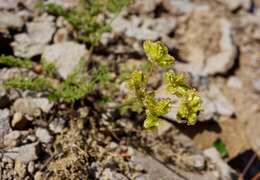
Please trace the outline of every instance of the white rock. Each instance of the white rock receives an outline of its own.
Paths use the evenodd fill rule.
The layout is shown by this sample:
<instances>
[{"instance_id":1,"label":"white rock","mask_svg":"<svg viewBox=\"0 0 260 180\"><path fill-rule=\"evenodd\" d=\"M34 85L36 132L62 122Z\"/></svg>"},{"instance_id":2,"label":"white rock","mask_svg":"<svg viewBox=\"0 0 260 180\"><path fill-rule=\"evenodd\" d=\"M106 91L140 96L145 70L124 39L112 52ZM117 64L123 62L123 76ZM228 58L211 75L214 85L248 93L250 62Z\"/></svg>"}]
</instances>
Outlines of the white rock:
<instances>
[{"instance_id":1,"label":"white rock","mask_svg":"<svg viewBox=\"0 0 260 180\"><path fill-rule=\"evenodd\" d=\"M37 160L38 158L39 148L38 143L31 143L33 144L29 144L18 147L13 148L6 150L5 154L4 152L4 157L8 157L12 159L14 159L23 163L27 163L31 161Z\"/></svg>"},{"instance_id":2,"label":"white rock","mask_svg":"<svg viewBox=\"0 0 260 180\"><path fill-rule=\"evenodd\" d=\"M206 61L206 65L204 69L203 70L202 75L214 74L219 73L225 73L232 68L235 62L236 55L237 53L237 49L233 42L232 34L232 30L230 22L225 19L220 19L219 22L220 22L221 32L221 38L219 44L220 48L220 52L209 57Z\"/></svg>"},{"instance_id":3,"label":"white rock","mask_svg":"<svg viewBox=\"0 0 260 180\"><path fill-rule=\"evenodd\" d=\"M55 27L54 18L53 16L48 16L44 15L38 18L37 18L32 22L28 22L26 25L28 32L15 35L15 41L10 45L12 46L14 50L14 54L21 57L30 58L41 53L42 53L46 44L51 41L53 35L55 31Z\"/></svg>"},{"instance_id":4,"label":"white rock","mask_svg":"<svg viewBox=\"0 0 260 180\"><path fill-rule=\"evenodd\" d=\"M204 151L205 156L209 158L217 167L220 173L221 179L229 180L233 179L231 178L232 170L221 157L218 151L213 147L205 150Z\"/></svg>"},{"instance_id":5,"label":"white rock","mask_svg":"<svg viewBox=\"0 0 260 180\"><path fill-rule=\"evenodd\" d=\"M84 45L79 44L74 42L63 42L65 43L60 43L48 46L45 48L42 57L44 59L48 62L50 63L54 63L56 65L58 72L62 78L66 79L74 70L79 64L80 60L85 56L87 52Z\"/></svg>"},{"instance_id":6,"label":"white rock","mask_svg":"<svg viewBox=\"0 0 260 180\"><path fill-rule=\"evenodd\" d=\"M19 131L13 131L11 132L4 137L4 145L8 147L14 147L18 145L20 136L21 136L21 132Z\"/></svg>"},{"instance_id":7,"label":"white rock","mask_svg":"<svg viewBox=\"0 0 260 180\"><path fill-rule=\"evenodd\" d=\"M243 86L243 85L242 81L238 78L234 76L233 76L229 78L227 82L227 86L231 88L237 89L241 89Z\"/></svg>"},{"instance_id":8,"label":"white rock","mask_svg":"<svg viewBox=\"0 0 260 180\"><path fill-rule=\"evenodd\" d=\"M40 142L44 143L48 143L52 141L53 139L53 138L50 134L48 130L43 128L37 128L35 134L38 138L39 138Z\"/></svg>"},{"instance_id":9,"label":"white rock","mask_svg":"<svg viewBox=\"0 0 260 180\"><path fill-rule=\"evenodd\" d=\"M4 140L4 136L8 134L10 131L11 133L11 128L9 123L10 117L10 111L7 109L5 109L1 110L0 108L0 144L2 144Z\"/></svg>"},{"instance_id":10,"label":"white rock","mask_svg":"<svg viewBox=\"0 0 260 180\"><path fill-rule=\"evenodd\" d=\"M7 9L5 10L13 9L17 8L18 4L18 2L21 0L0 0L0 9Z\"/></svg>"},{"instance_id":11,"label":"white rock","mask_svg":"<svg viewBox=\"0 0 260 180\"><path fill-rule=\"evenodd\" d=\"M163 0L164 7L172 13L174 14L179 13L187 13L191 11L194 7L194 4L189 0Z\"/></svg>"},{"instance_id":12,"label":"white rock","mask_svg":"<svg viewBox=\"0 0 260 180\"><path fill-rule=\"evenodd\" d=\"M46 112L46 113L50 111L53 106L53 102L52 104L47 98L33 98L28 97L24 98L20 98L15 101L12 108L15 112L19 112L23 114L25 114L31 116L39 116L41 113L41 111Z\"/></svg>"},{"instance_id":13,"label":"white rock","mask_svg":"<svg viewBox=\"0 0 260 180\"><path fill-rule=\"evenodd\" d=\"M21 27L25 24L24 23L21 17L20 17L16 14L9 12L0 12L0 28L7 28L18 29L23 28Z\"/></svg>"},{"instance_id":14,"label":"white rock","mask_svg":"<svg viewBox=\"0 0 260 180\"><path fill-rule=\"evenodd\" d=\"M233 106L221 92L218 87L213 84L211 84L209 88L209 90L208 94L210 99L212 100L216 107L217 113L224 116L232 116L235 112L234 106Z\"/></svg>"},{"instance_id":15,"label":"white rock","mask_svg":"<svg viewBox=\"0 0 260 180\"><path fill-rule=\"evenodd\" d=\"M251 1L249 0L217 0L220 2L224 4L232 11L233 11L241 7L245 8L247 10L249 9L251 5Z\"/></svg>"},{"instance_id":16,"label":"white rock","mask_svg":"<svg viewBox=\"0 0 260 180\"><path fill-rule=\"evenodd\" d=\"M48 0L47 3L54 3L61 6L66 9L70 9L75 7L79 4L79 0Z\"/></svg>"},{"instance_id":17,"label":"white rock","mask_svg":"<svg viewBox=\"0 0 260 180\"><path fill-rule=\"evenodd\" d=\"M57 118L53 120L49 125L49 129L55 133L61 133L64 128L65 124L65 120L61 118Z\"/></svg>"}]
</instances>

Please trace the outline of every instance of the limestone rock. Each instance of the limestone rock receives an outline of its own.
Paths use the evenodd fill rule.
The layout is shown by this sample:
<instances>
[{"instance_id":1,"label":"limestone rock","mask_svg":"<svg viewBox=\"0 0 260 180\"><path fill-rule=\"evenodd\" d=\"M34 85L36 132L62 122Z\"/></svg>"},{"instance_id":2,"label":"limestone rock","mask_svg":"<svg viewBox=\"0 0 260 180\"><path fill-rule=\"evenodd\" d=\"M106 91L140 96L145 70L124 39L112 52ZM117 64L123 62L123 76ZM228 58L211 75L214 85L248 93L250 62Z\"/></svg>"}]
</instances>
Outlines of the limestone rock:
<instances>
[{"instance_id":1,"label":"limestone rock","mask_svg":"<svg viewBox=\"0 0 260 180\"><path fill-rule=\"evenodd\" d=\"M4 153L4 156L9 157L12 159L14 159L23 163L29 163L31 161L37 160L38 158L39 148L39 144L37 143L30 143L32 144L27 144L22 146L9 149Z\"/></svg>"},{"instance_id":2,"label":"limestone rock","mask_svg":"<svg viewBox=\"0 0 260 180\"><path fill-rule=\"evenodd\" d=\"M80 60L85 56L87 52L84 45L79 44L74 42L62 42L64 43L60 43L52 45L46 47L43 53L42 58L46 60L46 61L50 63L54 63L56 65L58 72L62 78L66 79L74 70L79 64Z\"/></svg>"},{"instance_id":3,"label":"limestone rock","mask_svg":"<svg viewBox=\"0 0 260 180\"><path fill-rule=\"evenodd\" d=\"M49 102L50 101L46 98L33 98L27 97L25 98L20 98L15 101L12 108L15 112L19 112L23 114L25 114L31 116L39 116L41 113L41 111L45 112L45 113L50 111L53 106L53 103Z\"/></svg>"},{"instance_id":4,"label":"limestone rock","mask_svg":"<svg viewBox=\"0 0 260 180\"><path fill-rule=\"evenodd\" d=\"M35 19L34 20L33 22L29 22L26 24L27 30L29 32L15 35L15 41L11 44L14 50L14 55L26 58L30 58L43 52L44 48L48 42L50 42L55 31L55 23L53 22L54 18L53 16L48 16L44 15L40 17Z\"/></svg>"},{"instance_id":5,"label":"limestone rock","mask_svg":"<svg viewBox=\"0 0 260 180\"><path fill-rule=\"evenodd\" d=\"M10 117L10 111L7 109L0 109L0 144L2 144L4 140L4 136L8 134L10 131L11 133L11 128L9 123Z\"/></svg>"}]
</instances>

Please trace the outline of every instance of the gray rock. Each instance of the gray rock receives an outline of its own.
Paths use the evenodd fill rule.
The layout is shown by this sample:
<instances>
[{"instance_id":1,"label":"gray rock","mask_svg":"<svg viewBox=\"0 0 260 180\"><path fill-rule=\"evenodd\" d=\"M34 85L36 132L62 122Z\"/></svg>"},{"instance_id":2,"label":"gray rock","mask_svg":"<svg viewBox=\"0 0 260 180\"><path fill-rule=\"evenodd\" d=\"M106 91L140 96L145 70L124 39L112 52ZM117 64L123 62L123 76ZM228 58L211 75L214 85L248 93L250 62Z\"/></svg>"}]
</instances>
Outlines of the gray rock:
<instances>
[{"instance_id":1,"label":"gray rock","mask_svg":"<svg viewBox=\"0 0 260 180\"><path fill-rule=\"evenodd\" d=\"M0 28L9 29L7 28L17 29L21 29L24 24L24 22L21 17L17 14L9 12L7 12L3 11L5 12L0 12Z\"/></svg>"},{"instance_id":2,"label":"gray rock","mask_svg":"<svg viewBox=\"0 0 260 180\"><path fill-rule=\"evenodd\" d=\"M4 137L4 145L8 147L14 147L18 145L20 141L21 133L20 131L13 131L11 132Z\"/></svg>"},{"instance_id":3,"label":"gray rock","mask_svg":"<svg viewBox=\"0 0 260 180\"><path fill-rule=\"evenodd\" d=\"M109 179L113 180L111 179L116 180L127 180L128 178L122 174L111 170L112 169L106 168L105 168L102 173L101 178L100 176L100 180L105 180Z\"/></svg>"},{"instance_id":4,"label":"gray rock","mask_svg":"<svg viewBox=\"0 0 260 180\"><path fill-rule=\"evenodd\" d=\"M150 156L137 151L135 151L133 158L132 156L132 161L137 164L140 164L144 169L147 173L143 175L138 177L139 180L156 180L160 179L169 180L182 180L186 179L201 180L206 180L210 179L213 180L217 180L217 177L210 171L205 172L201 174L194 172L189 172L181 170L175 166L170 165L166 167L163 162L160 162L157 158L157 157L154 158ZM201 161L200 163L202 163L201 158L199 161ZM202 165L197 165L200 166Z\"/></svg>"},{"instance_id":5,"label":"gray rock","mask_svg":"<svg viewBox=\"0 0 260 180\"><path fill-rule=\"evenodd\" d=\"M61 6L66 9L70 9L75 7L79 4L79 0L64 0L66 1L62 0L48 0L47 3L54 3Z\"/></svg>"},{"instance_id":6,"label":"gray rock","mask_svg":"<svg viewBox=\"0 0 260 180\"><path fill-rule=\"evenodd\" d=\"M11 44L14 50L14 54L21 57L30 58L41 53L48 42L50 42L55 31L55 23L53 22L54 18L53 16L48 16L44 15L40 17L33 20L35 21L31 22L28 22L26 25L28 32L15 35L15 41Z\"/></svg>"},{"instance_id":7,"label":"gray rock","mask_svg":"<svg viewBox=\"0 0 260 180\"><path fill-rule=\"evenodd\" d=\"M163 0L164 7L169 11L174 14L179 13L187 13L191 11L194 7L194 4L189 0Z\"/></svg>"},{"instance_id":8,"label":"gray rock","mask_svg":"<svg viewBox=\"0 0 260 180\"><path fill-rule=\"evenodd\" d=\"M19 161L23 163L29 163L31 161L37 160L40 148L39 147L39 143L33 143L25 145L22 146L9 149L4 153L4 157L8 157L15 160Z\"/></svg>"},{"instance_id":9,"label":"gray rock","mask_svg":"<svg viewBox=\"0 0 260 180\"><path fill-rule=\"evenodd\" d=\"M130 7L130 10L134 12L143 13L141 14L152 12L154 9L155 11L155 9L157 5L161 0L149 0L145 1L141 0L136 0L134 4Z\"/></svg>"},{"instance_id":10,"label":"gray rock","mask_svg":"<svg viewBox=\"0 0 260 180\"><path fill-rule=\"evenodd\" d=\"M80 60L85 56L87 52L84 45L79 44L74 42L63 42L65 43L60 43L52 45L46 47L43 53L42 58L46 60L47 62L56 64L57 70L61 77L65 79L67 78L69 74L71 74L74 70L79 64Z\"/></svg>"},{"instance_id":11,"label":"gray rock","mask_svg":"<svg viewBox=\"0 0 260 180\"><path fill-rule=\"evenodd\" d=\"M0 9L5 9L6 10L13 9L17 8L18 4L18 2L21 0L0 0Z\"/></svg>"},{"instance_id":12,"label":"gray rock","mask_svg":"<svg viewBox=\"0 0 260 180\"><path fill-rule=\"evenodd\" d=\"M65 124L65 120L61 118L57 118L55 119L49 124L49 128L52 132L57 133L61 133L64 128Z\"/></svg>"},{"instance_id":13,"label":"gray rock","mask_svg":"<svg viewBox=\"0 0 260 180\"><path fill-rule=\"evenodd\" d=\"M28 97L24 98L20 98L15 101L12 108L13 108L14 112L19 112L23 114L25 114L31 116L39 116L41 113L41 111L46 113L50 111L53 106L53 102L52 104L47 98L33 98Z\"/></svg>"},{"instance_id":14,"label":"gray rock","mask_svg":"<svg viewBox=\"0 0 260 180\"><path fill-rule=\"evenodd\" d=\"M53 138L50 134L48 130L43 128L37 128L35 134L38 138L40 142L45 143L50 143L53 139Z\"/></svg>"},{"instance_id":15,"label":"gray rock","mask_svg":"<svg viewBox=\"0 0 260 180\"><path fill-rule=\"evenodd\" d=\"M220 50L220 52L211 56L207 58L205 67L203 70L202 75L214 74L219 73L225 73L232 68L235 62L236 55L237 53L237 49L235 45L234 44L232 34L232 30L230 22L225 19L220 19L219 22L220 22L221 32L221 38L219 42Z\"/></svg>"},{"instance_id":16,"label":"gray rock","mask_svg":"<svg viewBox=\"0 0 260 180\"><path fill-rule=\"evenodd\" d=\"M224 4L224 5L230 9L230 11L233 11L241 7L242 7L247 10L250 8L251 4L251 0L218 0L219 2Z\"/></svg>"},{"instance_id":17,"label":"gray rock","mask_svg":"<svg viewBox=\"0 0 260 180\"><path fill-rule=\"evenodd\" d=\"M260 93L260 78L258 78L252 81L253 87L255 91L255 92Z\"/></svg>"},{"instance_id":18,"label":"gray rock","mask_svg":"<svg viewBox=\"0 0 260 180\"><path fill-rule=\"evenodd\" d=\"M28 165L27 169L30 174L33 174L35 170L35 163L32 161L30 161Z\"/></svg>"},{"instance_id":19,"label":"gray rock","mask_svg":"<svg viewBox=\"0 0 260 180\"><path fill-rule=\"evenodd\" d=\"M5 109L1 110L0 108L0 146L4 141L4 136L8 134L10 131L11 133L11 128L9 123L10 117L10 111L7 109Z\"/></svg>"},{"instance_id":20,"label":"gray rock","mask_svg":"<svg viewBox=\"0 0 260 180\"><path fill-rule=\"evenodd\" d=\"M210 148L205 150L204 151L205 156L209 158L217 167L218 171L220 174L220 179L231 180L232 178L232 172L233 174L232 170L221 157L218 151L213 147L214 148Z\"/></svg>"},{"instance_id":21,"label":"gray rock","mask_svg":"<svg viewBox=\"0 0 260 180\"><path fill-rule=\"evenodd\" d=\"M27 9L34 10L35 9L37 4L43 1L41 0L22 0L21 2Z\"/></svg>"},{"instance_id":22,"label":"gray rock","mask_svg":"<svg viewBox=\"0 0 260 180\"><path fill-rule=\"evenodd\" d=\"M243 83L242 82L238 77L233 76L229 78L227 82L227 86L234 89L241 89L243 87Z\"/></svg>"},{"instance_id":23,"label":"gray rock","mask_svg":"<svg viewBox=\"0 0 260 180\"><path fill-rule=\"evenodd\" d=\"M176 19L173 17L169 16L165 16L155 19L147 18L142 18L135 16L131 16L130 20L125 19L121 17L119 17L112 23L112 27L114 31L118 33L123 34L128 37L133 37L137 39L138 40L147 40L145 39L156 40L160 38L160 37L163 38L167 37L168 33L169 33L175 29L176 25Z\"/></svg>"},{"instance_id":24,"label":"gray rock","mask_svg":"<svg viewBox=\"0 0 260 180\"><path fill-rule=\"evenodd\" d=\"M231 104L221 92L216 86L212 84L209 89L209 95L216 107L217 113L224 116L233 116L231 115L235 114L235 110L233 104Z\"/></svg>"}]
</instances>

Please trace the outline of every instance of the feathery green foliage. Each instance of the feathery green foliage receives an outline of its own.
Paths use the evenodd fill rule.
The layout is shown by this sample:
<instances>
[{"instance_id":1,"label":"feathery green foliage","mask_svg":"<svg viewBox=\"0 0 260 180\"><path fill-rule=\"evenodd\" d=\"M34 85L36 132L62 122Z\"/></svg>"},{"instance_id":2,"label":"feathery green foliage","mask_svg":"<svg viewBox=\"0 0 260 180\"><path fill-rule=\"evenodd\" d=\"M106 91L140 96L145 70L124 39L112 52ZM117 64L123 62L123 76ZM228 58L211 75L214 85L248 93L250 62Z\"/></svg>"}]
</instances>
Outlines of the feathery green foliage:
<instances>
[{"instance_id":1,"label":"feathery green foliage","mask_svg":"<svg viewBox=\"0 0 260 180\"><path fill-rule=\"evenodd\" d=\"M0 58L0 64L1 64L11 67L17 67L28 68L32 68L33 66L33 62L31 60L27 59L22 59L9 55L1 55Z\"/></svg>"},{"instance_id":2,"label":"feathery green foliage","mask_svg":"<svg viewBox=\"0 0 260 180\"><path fill-rule=\"evenodd\" d=\"M41 61L42 67L43 65L43 70L46 74L50 76L54 76L56 74L57 70L55 64L51 63L49 63L46 61L42 59Z\"/></svg>"},{"instance_id":3,"label":"feathery green foliage","mask_svg":"<svg viewBox=\"0 0 260 180\"><path fill-rule=\"evenodd\" d=\"M172 107L172 103L170 99L166 98L158 99L155 96L155 91L148 89L148 82L149 78L152 74L154 66L157 65L164 68L169 67L175 62L175 58L170 55L166 46L162 43L160 41L154 42L148 40L144 42L144 50L148 58L151 67L150 72L144 72L140 70L133 72L129 77L128 81L128 85L129 89L133 92L134 96L138 101L138 103L141 103L145 109L146 115L146 119L144 122L144 128L149 129L156 127L160 124L161 116L165 115L170 111ZM188 125L192 125L196 123L197 114L201 110L201 106L202 102L200 97L197 91L193 88L189 86L185 77L183 74L177 74L171 70L165 74L165 81L167 88L168 92L180 98L180 104L178 108L177 116L179 119L186 120Z\"/></svg>"},{"instance_id":4,"label":"feathery green foliage","mask_svg":"<svg viewBox=\"0 0 260 180\"><path fill-rule=\"evenodd\" d=\"M50 81L49 82L46 78L42 77L30 78L32 77L17 77L13 79L11 79L5 82L5 86L11 88L15 88L25 90L30 90L40 92L40 91L49 90L53 89L53 88Z\"/></svg>"},{"instance_id":5,"label":"feathery green foliage","mask_svg":"<svg viewBox=\"0 0 260 180\"><path fill-rule=\"evenodd\" d=\"M115 0L81 0L79 6L74 8L75 9L66 10L61 6L51 3L46 4L42 4L38 7L40 7L48 12L57 16L63 16L75 29L77 31L78 39L84 42L89 43L93 46L97 45L103 33L110 30L110 24L113 19L106 21L107 20L100 21L98 18L99 15L107 11L114 13L115 15L121 11L124 7L130 4L132 0L119 0L121 1Z\"/></svg>"},{"instance_id":6,"label":"feathery green foliage","mask_svg":"<svg viewBox=\"0 0 260 180\"><path fill-rule=\"evenodd\" d=\"M90 77L85 70L86 66L85 65L85 61L82 59L79 65L69 77L65 80L59 83L54 86L53 84L47 77L41 76L35 78L27 77L19 77L5 81L5 86L9 88L14 88L26 90L30 90L38 92L47 91L49 94L49 99L55 101L62 101L72 103L84 97L85 95L94 90L97 85L107 82L108 72L107 70L103 65L96 69L93 69ZM56 68L54 64L46 63L45 61L41 61L44 69L45 75L52 77L56 72Z\"/></svg>"}]
</instances>

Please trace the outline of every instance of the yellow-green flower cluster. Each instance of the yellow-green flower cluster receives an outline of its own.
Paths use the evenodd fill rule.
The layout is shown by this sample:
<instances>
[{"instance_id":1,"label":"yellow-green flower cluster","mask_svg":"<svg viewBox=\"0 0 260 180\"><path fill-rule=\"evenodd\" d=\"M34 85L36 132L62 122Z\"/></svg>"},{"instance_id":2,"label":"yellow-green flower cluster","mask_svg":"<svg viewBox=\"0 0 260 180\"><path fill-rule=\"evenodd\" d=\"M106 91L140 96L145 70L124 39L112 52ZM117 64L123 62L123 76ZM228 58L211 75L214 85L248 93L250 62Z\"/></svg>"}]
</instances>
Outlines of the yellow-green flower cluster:
<instances>
[{"instance_id":1,"label":"yellow-green flower cluster","mask_svg":"<svg viewBox=\"0 0 260 180\"><path fill-rule=\"evenodd\" d=\"M128 82L128 86L130 90L134 93L136 99L143 105L146 110L146 119L144 123L144 128L149 129L159 126L161 120L160 117L166 114L171 110L172 104L171 100L167 98L161 99L155 99L155 92L151 90L148 90L148 79L151 74L146 74L142 71L138 70L133 72L129 78ZM180 98L180 104L178 108L177 116L178 118L186 120L189 125L192 125L196 123L197 114L201 109L201 98L196 90L188 86L187 80L183 74L176 74L171 70L165 74L165 81L167 85L167 90ZM163 67L168 67L174 63L175 59L170 55L166 46L159 41L153 42L148 40L144 42L143 46L145 51L152 68L156 65Z\"/></svg>"}]
</instances>

